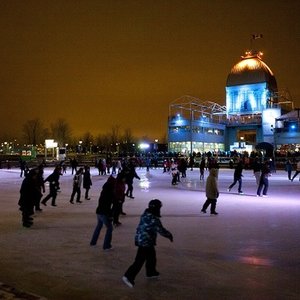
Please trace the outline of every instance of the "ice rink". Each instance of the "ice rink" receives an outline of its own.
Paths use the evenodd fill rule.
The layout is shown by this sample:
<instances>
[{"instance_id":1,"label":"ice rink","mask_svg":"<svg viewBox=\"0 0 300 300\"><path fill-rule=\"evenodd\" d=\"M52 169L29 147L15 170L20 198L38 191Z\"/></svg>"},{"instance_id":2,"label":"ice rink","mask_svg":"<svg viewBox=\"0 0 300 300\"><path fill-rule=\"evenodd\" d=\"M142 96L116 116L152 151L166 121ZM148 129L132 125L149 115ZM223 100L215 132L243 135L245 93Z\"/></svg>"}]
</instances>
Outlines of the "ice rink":
<instances>
[{"instance_id":1,"label":"ice rink","mask_svg":"<svg viewBox=\"0 0 300 300\"><path fill-rule=\"evenodd\" d=\"M47 207L43 207L43 212L36 214L33 228L22 228L20 211L18 209L19 191L22 180L19 169L0 169L0 281L22 291L35 294L50 300L82 299L86 300L109 299L167 300L202 299L242 299L265 300L300 299L299 279L300 275L300 183L298 177L292 182L288 181L286 172L278 171L272 175L267 198L256 197L256 184L251 170L245 170L243 180L243 195L238 194L236 185L230 193L226 190L233 179L233 169L219 169L219 185L220 195L217 205L218 216L199 213L205 200L205 183L199 181L199 169L188 170L187 175L177 186L171 186L171 175L159 169L148 172L144 169L137 171L142 180L134 180L134 199L125 198L124 211L128 214L120 219L122 225L113 231L113 251L102 251L103 230L96 247L91 247L89 243L96 223L96 216L95 212L101 188L108 176L98 176L97 170L91 168L93 184L91 191L91 200L75 205L69 203L72 186L72 176L69 169L61 178L61 190L57 198L57 207L52 207L49 200ZM163 203L161 221L165 227L174 234L174 243L162 237L158 236L157 255L157 268L161 275L159 279L146 279L144 267L137 277L135 286L132 290L124 284L121 279L124 273L135 257L134 234L141 214L152 198L159 198ZM44 178L52 172L53 168L46 168Z\"/></svg>"}]
</instances>

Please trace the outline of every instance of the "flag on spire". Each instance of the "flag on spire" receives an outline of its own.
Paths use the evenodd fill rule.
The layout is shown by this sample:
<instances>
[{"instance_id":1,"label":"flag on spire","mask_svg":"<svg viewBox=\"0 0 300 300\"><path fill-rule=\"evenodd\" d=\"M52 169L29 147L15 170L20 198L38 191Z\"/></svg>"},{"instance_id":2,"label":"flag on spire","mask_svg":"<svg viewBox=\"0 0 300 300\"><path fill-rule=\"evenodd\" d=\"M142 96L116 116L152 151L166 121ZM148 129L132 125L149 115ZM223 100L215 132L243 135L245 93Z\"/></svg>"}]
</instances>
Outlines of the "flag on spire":
<instances>
[{"instance_id":1,"label":"flag on spire","mask_svg":"<svg viewBox=\"0 0 300 300\"><path fill-rule=\"evenodd\" d=\"M258 39L263 38L263 35L261 34L252 34L252 39L254 40Z\"/></svg>"}]
</instances>

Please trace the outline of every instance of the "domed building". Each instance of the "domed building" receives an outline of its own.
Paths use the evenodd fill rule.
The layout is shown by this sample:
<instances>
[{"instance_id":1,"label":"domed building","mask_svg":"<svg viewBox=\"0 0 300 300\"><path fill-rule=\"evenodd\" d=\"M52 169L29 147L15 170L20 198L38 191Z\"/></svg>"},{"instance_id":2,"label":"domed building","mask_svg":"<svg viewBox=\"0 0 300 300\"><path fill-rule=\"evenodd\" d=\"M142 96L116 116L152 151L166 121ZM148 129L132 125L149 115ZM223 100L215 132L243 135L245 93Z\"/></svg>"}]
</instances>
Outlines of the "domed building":
<instances>
[{"instance_id":1,"label":"domed building","mask_svg":"<svg viewBox=\"0 0 300 300\"><path fill-rule=\"evenodd\" d=\"M262 53L253 52L246 52L246 56L242 56L242 60L235 64L227 78L226 87L226 97L227 115L238 114L245 114L262 113L262 111L268 107L271 107L275 100L275 96L277 92L277 85L276 80L270 68L262 61L261 57Z\"/></svg>"},{"instance_id":2,"label":"domed building","mask_svg":"<svg viewBox=\"0 0 300 300\"><path fill-rule=\"evenodd\" d=\"M282 113L286 113L291 110L285 109L285 105L291 101L282 100L277 87L277 83L274 74L268 66L262 59L262 53L257 51L247 51L240 61L233 66L227 78L225 90L226 90L226 106L222 106L216 103L208 101L202 101L190 96L184 96L172 102L169 106L168 137L169 143L169 151L186 153L214 151L246 151L250 152L256 149L263 149L263 147L273 148L276 144L275 126L277 125L276 120L280 117Z\"/></svg>"},{"instance_id":3,"label":"domed building","mask_svg":"<svg viewBox=\"0 0 300 300\"><path fill-rule=\"evenodd\" d=\"M237 148L242 148L248 146L253 149L254 146L263 142L274 144L273 133L273 129L275 125L275 119L280 116L281 110L278 105L278 92L276 80L272 71L262 60L262 53L255 51L248 51L239 62L234 65L227 78L226 87L226 98L227 130L227 139L231 150Z\"/></svg>"}]
</instances>

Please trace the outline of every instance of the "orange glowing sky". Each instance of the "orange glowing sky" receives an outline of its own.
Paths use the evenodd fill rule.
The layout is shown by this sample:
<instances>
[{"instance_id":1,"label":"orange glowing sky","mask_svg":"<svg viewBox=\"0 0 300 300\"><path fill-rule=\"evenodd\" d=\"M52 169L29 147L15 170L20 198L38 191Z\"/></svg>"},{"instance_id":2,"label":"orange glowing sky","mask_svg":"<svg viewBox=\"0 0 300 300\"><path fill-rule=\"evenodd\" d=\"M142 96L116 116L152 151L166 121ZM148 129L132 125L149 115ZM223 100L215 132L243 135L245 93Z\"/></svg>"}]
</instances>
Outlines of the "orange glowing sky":
<instances>
[{"instance_id":1,"label":"orange glowing sky","mask_svg":"<svg viewBox=\"0 0 300 300\"><path fill-rule=\"evenodd\" d=\"M255 40L253 46L264 52L263 59L275 75L279 88L288 88L297 106L300 102L299 64L300 42L300 2L296 0L262 0L258 1L230 0L134 0L81 0L22 1L11 0L0 2L0 77L1 121L0 136L6 133L17 134L26 120L38 117L48 124L59 118L66 119L77 136L87 131L96 134L105 132L117 124L124 128L131 128L135 136L147 135L152 138L161 138L166 132L169 103L183 95L189 95L225 105L225 86L227 77L232 67L250 46L250 36L254 33L263 33L263 39Z\"/></svg>"}]
</instances>

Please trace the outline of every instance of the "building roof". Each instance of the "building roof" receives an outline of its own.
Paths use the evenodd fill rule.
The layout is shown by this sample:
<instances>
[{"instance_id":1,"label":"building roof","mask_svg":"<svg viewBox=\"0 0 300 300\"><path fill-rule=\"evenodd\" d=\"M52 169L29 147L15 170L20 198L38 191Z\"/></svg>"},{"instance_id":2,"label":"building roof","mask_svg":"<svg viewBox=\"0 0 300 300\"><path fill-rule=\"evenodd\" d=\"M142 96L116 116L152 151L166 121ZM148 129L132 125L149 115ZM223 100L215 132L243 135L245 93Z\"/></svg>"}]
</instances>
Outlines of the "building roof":
<instances>
[{"instance_id":1,"label":"building roof","mask_svg":"<svg viewBox=\"0 0 300 300\"><path fill-rule=\"evenodd\" d=\"M252 52L248 51L245 56L242 56L242 60L235 64L231 70L230 74L228 75L226 85L227 87L232 86L242 85L249 84L262 83L266 82L269 90L276 92L277 90L277 85L276 80L273 73L269 67L262 61L261 57L262 53L260 52Z\"/></svg>"},{"instance_id":2,"label":"building roof","mask_svg":"<svg viewBox=\"0 0 300 300\"><path fill-rule=\"evenodd\" d=\"M298 120L300 119L300 109L298 108L295 109L285 114L280 116L280 117L275 120L279 121L283 121Z\"/></svg>"}]
</instances>

